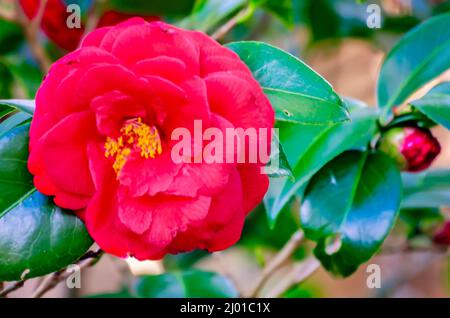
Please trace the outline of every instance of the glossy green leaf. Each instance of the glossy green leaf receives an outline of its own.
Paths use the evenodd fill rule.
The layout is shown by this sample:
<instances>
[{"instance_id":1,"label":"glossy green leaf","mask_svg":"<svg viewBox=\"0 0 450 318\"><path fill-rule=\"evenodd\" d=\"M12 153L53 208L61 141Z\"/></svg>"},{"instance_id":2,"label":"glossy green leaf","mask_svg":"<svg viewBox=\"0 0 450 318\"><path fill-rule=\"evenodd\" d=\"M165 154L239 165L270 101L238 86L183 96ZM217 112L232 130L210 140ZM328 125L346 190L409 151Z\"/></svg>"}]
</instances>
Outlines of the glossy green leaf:
<instances>
[{"instance_id":1,"label":"glossy green leaf","mask_svg":"<svg viewBox=\"0 0 450 318\"><path fill-rule=\"evenodd\" d=\"M378 102L383 111L382 115L385 119L389 113L391 108L402 103L418 89L431 80L438 76L450 67L450 32L450 12L431 18L418 26L408 33L400 40L389 54L383 64L378 82Z\"/></svg>"},{"instance_id":2,"label":"glossy green leaf","mask_svg":"<svg viewBox=\"0 0 450 318\"><path fill-rule=\"evenodd\" d=\"M437 86L431 90L427 95L422 98L418 100L413 101L409 103L418 109L432 120L450 130L450 82L446 82Z\"/></svg>"},{"instance_id":3,"label":"glossy green leaf","mask_svg":"<svg viewBox=\"0 0 450 318\"><path fill-rule=\"evenodd\" d=\"M0 262L0 281L10 281L39 276L58 270L72 263L85 253L92 244L92 240L89 236L82 221L77 218L73 212L65 211L55 206L51 199L39 193L34 187L31 176L27 168L28 146L28 133L29 125L22 125L11 130L7 133L0 137Z\"/></svg>"},{"instance_id":4,"label":"glossy green leaf","mask_svg":"<svg viewBox=\"0 0 450 318\"><path fill-rule=\"evenodd\" d=\"M321 125L330 125L348 120L348 113L341 99L333 90L332 86L323 78L300 60L286 52L264 43L258 42L235 42L226 46L236 52L244 63L248 66L270 100L276 112L277 120L297 123Z\"/></svg>"},{"instance_id":5,"label":"glossy green leaf","mask_svg":"<svg viewBox=\"0 0 450 318\"><path fill-rule=\"evenodd\" d=\"M1 136L9 131L13 128L20 125L21 124L27 122L31 117L32 116L28 114L23 112L16 112L18 113L10 114L7 119L2 120L0 116L0 136Z\"/></svg>"},{"instance_id":6,"label":"glossy green leaf","mask_svg":"<svg viewBox=\"0 0 450 318\"><path fill-rule=\"evenodd\" d=\"M215 273L207 272L196 270L188 270L190 271L168 273L160 275L148 276L144 276L139 279L134 289L137 296L143 298L201 298L205 297L212 298L229 298L238 296L236 289L228 279Z\"/></svg>"},{"instance_id":7,"label":"glossy green leaf","mask_svg":"<svg viewBox=\"0 0 450 318\"><path fill-rule=\"evenodd\" d=\"M199 30L205 32L210 32L222 21L231 15L244 8L247 4L247 0L229 0L225 1L221 0L197 0L191 15L186 18L179 23L179 26L183 28Z\"/></svg>"},{"instance_id":8,"label":"glossy green leaf","mask_svg":"<svg viewBox=\"0 0 450 318\"><path fill-rule=\"evenodd\" d=\"M295 183L286 178L279 178L279 180L271 180L271 185L265 200L269 221L273 224L281 210L294 194L301 193L302 189L313 175L328 162L345 151L351 149L361 149L366 147L373 137L376 131L376 126L377 114L376 110L369 108L358 108L356 107L351 110L351 121L332 126L322 126L302 125L287 123L279 123L280 133L280 139L290 164L293 168Z\"/></svg>"},{"instance_id":9,"label":"glossy green leaf","mask_svg":"<svg viewBox=\"0 0 450 318\"><path fill-rule=\"evenodd\" d=\"M163 262L164 268L168 271L176 271L188 269L192 268L195 264L205 257L211 255L207 251L199 250L195 250L190 252L175 254L176 255L169 254L164 257Z\"/></svg>"},{"instance_id":10,"label":"glossy green leaf","mask_svg":"<svg viewBox=\"0 0 450 318\"><path fill-rule=\"evenodd\" d=\"M16 109L14 108L0 103L0 121L2 121L7 117L5 116L9 115L15 111Z\"/></svg>"},{"instance_id":11,"label":"glossy green leaf","mask_svg":"<svg viewBox=\"0 0 450 318\"><path fill-rule=\"evenodd\" d=\"M270 160L264 169L264 173L273 178L278 177L289 177L292 179L294 179L292 172L292 169L285 153L283 147L280 142L278 134L275 132L272 137L271 149Z\"/></svg>"},{"instance_id":12,"label":"glossy green leaf","mask_svg":"<svg viewBox=\"0 0 450 318\"><path fill-rule=\"evenodd\" d=\"M402 208L433 208L450 207L450 170L438 169L434 170L429 170L419 173L403 173L402 175L404 190L404 198L402 202Z\"/></svg>"},{"instance_id":13,"label":"glossy green leaf","mask_svg":"<svg viewBox=\"0 0 450 318\"><path fill-rule=\"evenodd\" d=\"M401 180L400 173L394 162L383 154L352 151L343 154L329 163L312 178L305 192L303 203L300 210L302 226L307 237L317 242L314 253L328 271L341 276L349 276L363 263L369 260L378 250L392 228L397 218L401 199Z\"/></svg>"},{"instance_id":14,"label":"glossy green leaf","mask_svg":"<svg viewBox=\"0 0 450 318\"><path fill-rule=\"evenodd\" d=\"M8 100L0 100L0 105L11 107L29 114L32 115L34 114L35 106L35 102L34 100L14 99L10 99Z\"/></svg>"},{"instance_id":15,"label":"glossy green leaf","mask_svg":"<svg viewBox=\"0 0 450 318\"><path fill-rule=\"evenodd\" d=\"M405 126L411 125L423 128L431 128L437 125L436 124L436 123L424 114L419 111L414 111L410 113L409 113L393 118L393 120L389 122L389 124L383 129L387 130L392 127Z\"/></svg>"}]
</instances>

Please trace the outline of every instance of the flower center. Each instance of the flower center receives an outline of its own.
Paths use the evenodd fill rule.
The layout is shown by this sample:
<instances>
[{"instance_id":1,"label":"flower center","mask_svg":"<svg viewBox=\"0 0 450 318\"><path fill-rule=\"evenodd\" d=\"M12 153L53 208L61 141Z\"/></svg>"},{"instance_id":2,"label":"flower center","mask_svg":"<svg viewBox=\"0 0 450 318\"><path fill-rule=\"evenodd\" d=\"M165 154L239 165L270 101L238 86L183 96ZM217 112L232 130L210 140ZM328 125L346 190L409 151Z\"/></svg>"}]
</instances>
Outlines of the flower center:
<instances>
[{"instance_id":1,"label":"flower center","mask_svg":"<svg viewBox=\"0 0 450 318\"><path fill-rule=\"evenodd\" d=\"M115 159L113 167L117 175L125 164L127 159L134 150L140 151L140 156L146 159L150 158L154 158L162 153L161 140L158 131L155 127L151 127L143 123L141 117L126 121L124 126L120 129L120 137L116 138L107 137L105 144L105 158L114 157Z\"/></svg>"}]
</instances>

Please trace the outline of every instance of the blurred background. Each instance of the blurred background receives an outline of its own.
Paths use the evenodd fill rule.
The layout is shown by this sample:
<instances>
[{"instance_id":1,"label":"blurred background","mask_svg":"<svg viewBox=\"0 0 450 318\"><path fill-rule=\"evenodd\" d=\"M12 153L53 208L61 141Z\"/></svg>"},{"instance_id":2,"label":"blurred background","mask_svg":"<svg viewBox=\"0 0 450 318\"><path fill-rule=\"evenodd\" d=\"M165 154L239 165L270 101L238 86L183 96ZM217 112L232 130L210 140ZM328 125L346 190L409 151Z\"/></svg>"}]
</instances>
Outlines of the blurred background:
<instances>
[{"instance_id":1,"label":"blurred background","mask_svg":"<svg viewBox=\"0 0 450 318\"><path fill-rule=\"evenodd\" d=\"M434 15L450 10L450 1L440 0L395 0L373 1L338 0L280 0L271 5L256 8L252 15L242 20L220 40L225 43L234 41L251 40L264 41L288 51L299 57L327 79L340 95L354 97L372 105L376 104L376 82L381 63L386 53L403 34L421 22ZM165 269L192 267L216 271L230 278L244 294L251 288L263 265L283 244L293 232L292 222L298 222L295 212L296 201L284 212L274 230L269 230L263 211L257 210L249 218L241 242L227 251L209 255L200 252L168 257L162 262L139 262L132 260L121 260L105 254L96 266L83 271L81 289L68 289L63 285L48 293L46 297L77 297L95 294L118 292L130 283L134 275L163 273ZM409 226L408 222L400 222L379 254L371 260L369 264L378 264L381 268L382 289L369 289L366 283L367 277L366 266L361 266L358 272L346 279L335 279L321 268L304 283L291 289L284 297L450 297L450 258L438 251L429 250L409 252L399 249ZM37 62L27 42L28 37L19 25L11 20L15 0L0 0L0 98L33 98L43 76L43 66ZM104 8L113 8L104 24L113 24L129 16L138 15L151 19L160 19L175 23L188 23L195 2L190 0L174 1L129 1L111 0ZM38 39L53 60L75 47L83 32L75 34L58 28L58 21L49 26L41 25ZM441 143L443 152L435 163L436 167L450 167L450 136L442 127L433 131ZM224 25L239 9L233 9L233 0L224 0L217 10L229 10L229 14L225 14L216 19L210 33ZM367 26L368 4L378 4L381 9L381 27L372 29ZM291 264L287 264L269 283L263 295L272 296L274 285L289 279ZM89 29L89 17L94 0L71 1L57 0L65 4L77 3L82 11L82 20ZM35 279L26 283L25 288L13 293L12 297L28 296L40 279ZM450 80L449 71L418 93L419 97L438 82ZM296 258L301 261L306 250L314 247L307 245L297 251ZM214 19L220 13L213 8L202 20ZM148 5L149 2L165 2L160 5ZM31 10L25 14L31 16L38 13ZM33 0L36 6L40 0ZM95 13L102 16L105 12Z\"/></svg>"}]
</instances>

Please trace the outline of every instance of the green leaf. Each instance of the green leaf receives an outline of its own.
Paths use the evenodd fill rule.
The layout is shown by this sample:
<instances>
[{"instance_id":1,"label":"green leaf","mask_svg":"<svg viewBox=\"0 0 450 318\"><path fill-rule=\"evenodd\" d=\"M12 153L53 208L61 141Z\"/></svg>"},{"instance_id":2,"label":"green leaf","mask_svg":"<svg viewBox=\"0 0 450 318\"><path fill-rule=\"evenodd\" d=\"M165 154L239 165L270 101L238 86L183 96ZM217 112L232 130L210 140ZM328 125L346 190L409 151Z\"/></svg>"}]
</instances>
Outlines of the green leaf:
<instances>
[{"instance_id":1,"label":"green leaf","mask_svg":"<svg viewBox=\"0 0 450 318\"><path fill-rule=\"evenodd\" d=\"M382 115L386 120L392 107L401 104L418 89L431 80L438 76L450 67L450 32L450 13L437 16L430 19L421 24L405 35L396 45L387 57L382 66L378 82L378 103L383 110Z\"/></svg>"},{"instance_id":2,"label":"green leaf","mask_svg":"<svg viewBox=\"0 0 450 318\"><path fill-rule=\"evenodd\" d=\"M35 106L35 102L34 100L14 99L11 99L7 100L0 100L0 106L5 106L12 107L16 109L32 115L34 114Z\"/></svg>"},{"instance_id":3,"label":"green leaf","mask_svg":"<svg viewBox=\"0 0 450 318\"><path fill-rule=\"evenodd\" d=\"M41 276L60 269L72 263L85 253L92 244L92 240L89 236L82 221L77 218L73 212L64 211L53 204L51 199L39 193L34 187L31 176L27 168L28 146L28 133L29 125L22 125L11 130L0 137L0 261L0 281L11 281L26 278Z\"/></svg>"},{"instance_id":4,"label":"green leaf","mask_svg":"<svg viewBox=\"0 0 450 318\"><path fill-rule=\"evenodd\" d=\"M3 121L6 117L6 116L11 114L15 112L16 109L14 108L0 103L0 121Z\"/></svg>"},{"instance_id":5,"label":"green leaf","mask_svg":"<svg viewBox=\"0 0 450 318\"><path fill-rule=\"evenodd\" d=\"M215 273L207 272L196 270L188 270L190 271L168 273L160 275L148 276L144 276L139 279L135 287L135 294L141 298L225 298L238 297L236 289L228 279Z\"/></svg>"},{"instance_id":6,"label":"green leaf","mask_svg":"<svg viewBox=\"0 0 450 318\"><path fill-rule=\"evenodd\" d=\"M264 169L266 174L270 177L276 178L277 177L290 177L294 182L294 178L292 173L292 169L288 161L287 157L281 144L279 138L278 134L274 131L272 138L270 159L269 162Z\"/></svg>"},{"instance_id":7,"label":"green leaf","mask_svg":"<svg viewBox=\"0 0 450 318\"><path fill-rule=\"evenodd\" d=\"M189 29L193 29L205 32L210 32L222 21L231 15L244 8L247 4L247 0L229 0L225 1L221 0L198 0L190 16L182 20L178 25L183 28Z\"/></svg>"},{"instance_id":8,"label":"green leaf","mask_svg":"<svg viewBox=\"0 0 450 318\"><path fill-rule=\"evenodd\" d=\"M19 112L11 115L3 121L0 117L0 136L1 136L9 131L13 128L18 126L23 123L27 122L31 117L32 116L28 114L23 112Z\"/></svg>"},{"instance_id":9,"label":"green leaf","mask_svg":"<svg viewBox=\"0 0 450 318\"><path fill-rule=\"evenodd\" d=\"M275 180L271 180L271 185L265 199L265 203L269 221L273 224L281 210L294 194L301 193L302 189L313 175L328 162L340 154L350 149L361 149L366 147L373 137L376 131L376 127L377 113L375 109L367 108L358 108L356 107L351 110L351 121L332 126L320 126L302 125L287 123L279 123L280 133L280 139L293 170L295 182L292 182L286 178Z\"/></svg>"},{"instance_id":10,"label":"green leaf","mask_svg":"<svg viewBox=\"0 0 450 318\"><path fill-rule=\"evenodd\" d=\"M182 270L188 269L194 267L195 264L205 257L211 255L207 251L201 250L195 250L191 252L177 254L175 255L169 254L164 257L163 262L164 268L169 271Z\"/></svg>"},{"instance_id":11,"label":"green leaf","mask_svg":"<svg viewBox=\"0 0 450 318\"><path fill-rule=\"evenodd\" d=\"M418 109L432 120L450 130L450 82L446 82L435 87L425 96L418 100L412 101L410 104Z\"/></svg>"},{"instance_id":12,"label":"green leaf","mask_svg":"<svg viewBox=\"0 0 450 318\"><path fill-rule=\"evenodd\" d=\"M150 15L186 15L190 13L193 7L195 0L176 0L176 5L173 1L169 1L129 0L109 0L107 4L109 8L122 12L133 14Z\"/></svg>"},{"instance_id":13,"label":"green leaf","mask_svg":"<svg viewBox=\"0 0 450 318\"><path fill-rule=\"evenodd\" d=\"M328 271L341 276L350 276L363 263L369 260L378 250L392 228L397 218L401 199L401 180L400 173L393 161L383 154L351 151L343 154L328 164L313 177L306 190L301 210L301 220L306 237L317 242L314 253Z\"/></svg>"},{"instance_id":14,"label":"green leaf","mask_svg":"<svg viewBox=\"0 0 450 318\"><path fill-rule=\"evenodd\" d=\"M348 120L348 113L341 99L333 90L330 84L303 62L290 54L267 44L259 42L235 42L226 46L236 52L242 60L248 66L270 100L276 112L276 120L307 124L328 125Z\"/></svg>"},{"instance_id":15,"label":"green leaf","mask_svg":"<svg viewBox=\"0 0 450 318\"><path fill-rule=\"evenodd\" d=\"M433 208L450 207L450 170L440 169L430 170L419 173L403 173L402 175L404 191L404 198L402 202L402 208Z\"/></svg>"}]
</instances>

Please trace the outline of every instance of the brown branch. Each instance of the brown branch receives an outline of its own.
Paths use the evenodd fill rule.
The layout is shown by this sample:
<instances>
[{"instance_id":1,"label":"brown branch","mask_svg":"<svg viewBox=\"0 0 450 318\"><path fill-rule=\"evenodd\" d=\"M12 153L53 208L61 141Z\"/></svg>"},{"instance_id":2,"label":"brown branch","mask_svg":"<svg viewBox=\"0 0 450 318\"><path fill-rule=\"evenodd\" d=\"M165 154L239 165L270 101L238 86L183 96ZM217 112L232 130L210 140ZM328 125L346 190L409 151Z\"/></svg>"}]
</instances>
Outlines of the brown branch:
<instances>
[{"instance_id":1,"label":"brown branch","mask_svg":"<svg viewBox=\"0 0 450 318\"><path fill-rule=\"evenodd\" d=\"M45 9L48 0L41 0L36 16L30 21L25 14L18 0L14 2L15 6L15 19L22 27L24 31L26 39L30 47L32 53L39 65L39 66L44 73L47 73L50 67L51 62L46 53L45 50L39 41L38 36L39 29Z\"/></svg>"},{"instance_id":2,"label":"brown branch","mask_svg":"<svg viewBox=\"0 0 450 318\"><path fill-rule=\"evenodd\" d=\"M8 297L7 296L8 294L18 289L23 287L25 282L27 281L26 277L29 273L30 271L29 269L25 269L22 274L19 281L15 282L6 288L4 290L4 283L2 282L0 282L0 298Z\"/></svg>"},{"instance_id":3,"label":"brown branch","mask_svg":"<svg viewBox=\"0 0 450 318\"><path fill-rule=\"evenodd\" d=\"M248 13L251 9L250 7L246 7L241 10L234 16L211 35L211 37L217 41L221 39L235 27Z\"/></svg>"},{"instance_id":4,"label":"brown branch","mask_svg":"<svg viewBox=\"0 0 450 318\"><path fill-rule=\"evenodd\" d=\"M73 273L68 272L66 267L46 277L42 282L37 288L35 292L33 293L32 298L40 298L43 296L49 291L55 288L60 283L68 278ZM97 262L98 258L102 256L103 251L99 249L99 250L95 252L91 251L87 252L84 256L82 256L77 264L80 268L80 270L91 266Z\"/></svg>"},{"instance_id":5,"label":"brown branch","mask_svg":"<svg viewBox=\"0 0 450 318\"><path fill-rule=\"evenodd\" d=\"M272 289L270 291L267 295L268 298L278 297L295 285L299 284L309 277L320 267L320 262L313 256L311 256L304 261L294 266L286 276Z\"/></svg>"},{"instance_id":6,"label":"brown branch","mask_svg":"<svg viewBox=\"0 0 450 318\"><path fill-rule=\"evenodd\" d=\"M272 275L275 272L287 262L295 251L301 244L304 238L304 234L302 230L298 230L300 231L295 232L290 239L285 245L278 253L267 265L263 270L254 287L248 297L257 297L263 287L268 280Z\"/></svg>"},{"instance_id":7,"label":"brown branch","mask_svg":"<svg viewBox=\"0 0 450 318\"><path fill-rule=\"evenodd\" d=\"M0 291L0 298L6 298L8 294L17 290L23 287L25 282L26 281L19 281L12 284Z\"/></svg>"},{"instance_id":8,"label":"brown branch","mask_svg":"<svg viewBox=\"0 0 450 318\"><path fill-rule=\"evenodd\" d=\"M88 34L96 28L97 28L100 18L105 8L106 1L104 0L98 0L93 2L93 4L88 14L85 26L85 30L82 39Z\"/></svg>"}]
</instances>

